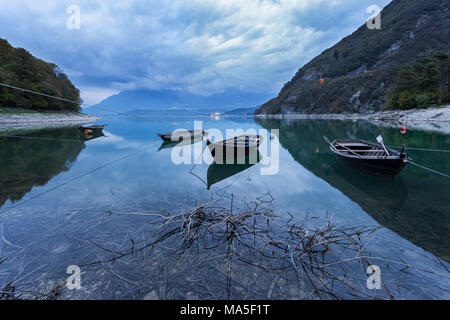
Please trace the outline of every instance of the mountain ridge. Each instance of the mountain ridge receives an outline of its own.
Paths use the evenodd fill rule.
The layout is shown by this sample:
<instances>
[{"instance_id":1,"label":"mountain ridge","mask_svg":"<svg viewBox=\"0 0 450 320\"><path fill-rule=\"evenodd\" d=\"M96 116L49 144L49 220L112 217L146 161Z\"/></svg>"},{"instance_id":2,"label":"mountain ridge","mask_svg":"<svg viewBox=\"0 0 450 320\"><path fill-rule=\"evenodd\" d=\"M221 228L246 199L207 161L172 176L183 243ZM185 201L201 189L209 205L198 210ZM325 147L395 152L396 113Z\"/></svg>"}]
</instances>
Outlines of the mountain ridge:
<instances>
[{"instance_id":1,"label":"mountain ridge","mask_svg":"<svg viewBox=\"0 0 450 320\"><path fill-rule=\"evenodd\" d=\"M450 52L449 34L450 26L450 13L448 1L432 0L425 1L415 0L394 0L381 11L381 29L370 30L365 24L350 35L344 38L335 45L329 48L298 70L294 77L285 84L277 96L264 104L260 109L256 110L255 114L288 114L293 112L300 113L372 113L381 110L387 103L387 94L394 85L398 70L404 64L435 51Z\"/></svg>"}]
</instances>

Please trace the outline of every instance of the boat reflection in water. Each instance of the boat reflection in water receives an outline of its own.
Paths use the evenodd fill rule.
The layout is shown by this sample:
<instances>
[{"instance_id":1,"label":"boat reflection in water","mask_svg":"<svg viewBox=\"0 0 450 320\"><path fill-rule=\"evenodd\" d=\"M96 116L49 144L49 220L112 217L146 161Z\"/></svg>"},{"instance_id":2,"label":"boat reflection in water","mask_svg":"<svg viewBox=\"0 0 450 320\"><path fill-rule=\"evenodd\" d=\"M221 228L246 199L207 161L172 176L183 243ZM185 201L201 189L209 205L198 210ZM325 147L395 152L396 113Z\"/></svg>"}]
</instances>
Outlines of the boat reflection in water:
<instances>
[{"instance_id":1,"label":"boat reflection in water","mask_svg":"<svg viewBox=\"0 0 450 320\"><path fill-rule=\"evenodd\" d=\"M93 132L91 133L82 133L82 137L84 141L92 140L98 138L103 137L106 135L102 132Z\"/></svg>"},{"instance_id":2,"label":"boat reflection in water","mask_svg":"<svg viewBox=\"0 0 450 320\"><path fill-rule=\"evenodd\" d=\"M336 121L334 122L305 120L290 122L271 119L256 119L264 128L280 128L280 143L292 156L300 164L309 171L343 193L347 197L356 203L379 224L388 228L404 238L445 260L450 261L450 222L448 198L450 187L450 180L413 167L408 167L393 180L382 178L375 175L354 169L337 160L321 137L325 136L345 137L349 138L358 137L369 140L381 133L386 139L388 145L397 145L425 146L435 149L445 149L448 142L448 135L424 132L425 131L409 132L408 136L402 135L394 128L382 128L367 122ZM429 165L443 172L450 172L450 163L446 155L435 152L416 152L411 156L417 162Z\"/></svg>"},{"instance_id":3,"label":"boat reflection in water","mask_svg":"<svg viewBox=\"0 0 450 320\"><path fill-rule=\"evenodd\" d=\"M236 157L233 164L220 164L215 162L210 165L207 172L207 189L209 190L212 185L229 178L250 168L261 161L262 157L258 150L255 150L240 158Z\"/></svg>"}]
</instances>

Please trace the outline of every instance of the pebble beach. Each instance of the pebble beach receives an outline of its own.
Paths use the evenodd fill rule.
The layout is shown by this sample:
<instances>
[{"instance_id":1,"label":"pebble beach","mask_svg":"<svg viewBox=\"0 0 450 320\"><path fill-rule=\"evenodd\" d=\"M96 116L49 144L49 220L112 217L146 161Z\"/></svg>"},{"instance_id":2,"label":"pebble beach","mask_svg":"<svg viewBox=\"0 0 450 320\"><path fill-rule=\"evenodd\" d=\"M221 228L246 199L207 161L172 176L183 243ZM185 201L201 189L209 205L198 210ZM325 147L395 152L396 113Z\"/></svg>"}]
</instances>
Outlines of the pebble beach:
<instances>
[{"instance_id":1,"label":"pebble beach","mask_svg":"<svg viewBox=\"0 0 450 320\"><path fill-rule=\"evenodd\" d=\"M450 105L444 107L423 109L405 110L382 111L370 114L355 114L351 113L339 114L300 114L294 113L275 115L258 115L254 117L273 118L290 120L301 119L313 119L336 120L362 120L373 121L383 126L392 127L399 127L405 125L409 128L431 131L438 131L448 133L450 133Z\"/></svg>"},{"instance_id":2,"label":"pebble beach","mask_svg":"<svg viewBox=\"0 0 450 320\"><path fill-rule=\"evenodd\" d=\"M94 122L102 119L101 118L89 115L78 113L19 113L17 114L0 114L0 131L5 131L33 129L39 129L63 127L74 126Z\"/></svg>"}]
</instances>

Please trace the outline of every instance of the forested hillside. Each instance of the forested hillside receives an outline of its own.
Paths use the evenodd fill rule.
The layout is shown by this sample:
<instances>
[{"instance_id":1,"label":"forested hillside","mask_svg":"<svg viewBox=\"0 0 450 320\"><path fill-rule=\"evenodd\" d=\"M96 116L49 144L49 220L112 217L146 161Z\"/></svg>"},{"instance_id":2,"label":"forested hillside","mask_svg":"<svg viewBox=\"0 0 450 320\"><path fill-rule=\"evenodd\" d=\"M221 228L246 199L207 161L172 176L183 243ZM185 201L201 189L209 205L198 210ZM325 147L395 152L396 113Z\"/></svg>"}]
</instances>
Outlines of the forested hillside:
<instances>
[{"instance_id":1,"label":"forested hillside","mask_svg":"<svg viewBox=\"0 0 450 320\"><path fill-rule=\"evenodd\" d=\"M55 111L79 111L81 102L79 90L75 87L65 74L54 64L46 62L31 55L27 50L20 48L13 48L5 39L0 39L0 82L22 88L79 102L79 104L65 102L41 96L3 87L0 87L0 108L15 108L30 109L40 111L52 110Z\"/></svg>"}]
</instances>

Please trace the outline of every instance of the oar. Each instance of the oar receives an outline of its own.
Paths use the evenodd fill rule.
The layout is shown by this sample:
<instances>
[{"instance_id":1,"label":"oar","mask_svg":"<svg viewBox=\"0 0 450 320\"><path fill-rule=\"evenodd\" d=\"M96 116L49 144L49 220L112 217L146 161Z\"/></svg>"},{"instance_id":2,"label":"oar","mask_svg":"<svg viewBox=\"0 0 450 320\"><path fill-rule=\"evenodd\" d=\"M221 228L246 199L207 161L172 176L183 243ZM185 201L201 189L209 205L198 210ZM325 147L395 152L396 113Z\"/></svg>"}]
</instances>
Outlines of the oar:
<instances>
[{"instance_id":1,"label":"oar","mask_svg":"<svg viewBox=\"0 0 450 320\"><path fill-rule=\"evenodd\" d=\"M338 146L343 148L350 152L359 157L361 157L361 155L355 152L351 149L336 142L335 142ZM323 136L324 140L337 152L340 153L340 151L336 149L336 148L329 140L326 136Z\"/></svg>"},{"instance_id":2,"label":"oar","mask_svg":"<svg viewBox=\"0 0 450 320\"><path fill-rule=\"evenodd\" d=\"M323 137L325 141L326 142L336 151L338 151L326 136L323 136Z\"/></svg>"},{"instance_id":3,"label":"oar","mask_svg":"<svg viewBox=\"0 0 450 320\"><path fill-rule=\"evenodd\" d=\"M379 143L380 143L384 149L388 156L390 156L390 155L387 149L384 144L382 135L380 135L376 138L378 142Z\"/></svg>"}]
</instances>

